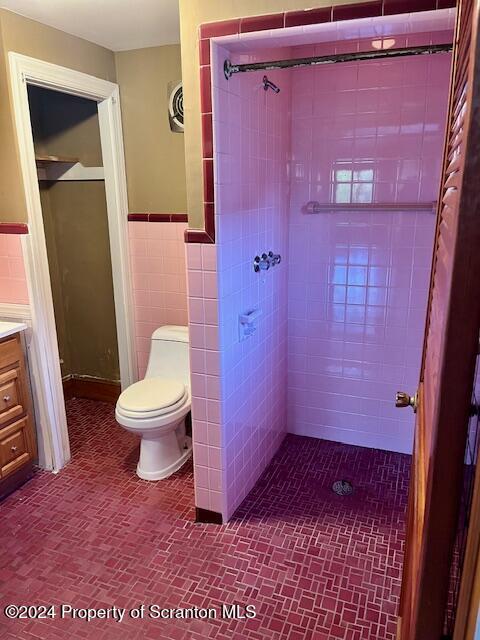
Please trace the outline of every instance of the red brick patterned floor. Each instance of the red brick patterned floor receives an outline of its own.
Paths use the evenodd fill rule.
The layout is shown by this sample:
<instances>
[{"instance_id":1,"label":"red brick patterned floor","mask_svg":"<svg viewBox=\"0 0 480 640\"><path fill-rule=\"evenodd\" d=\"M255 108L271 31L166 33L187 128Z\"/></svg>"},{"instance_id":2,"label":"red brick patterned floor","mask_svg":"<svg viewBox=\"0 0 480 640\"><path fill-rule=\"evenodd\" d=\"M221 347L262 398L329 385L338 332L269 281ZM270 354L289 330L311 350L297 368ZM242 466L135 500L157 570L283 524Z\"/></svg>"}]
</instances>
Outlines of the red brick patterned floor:
<instances>
[{"instance_id":1,"label":"red brick patterned floor","mask_svg":"<svg viewBox=\"0 0 480 640\"><path fill-rule=\"evenodd\" d=\"M194 524L192 468L190 464L168 480L151 484L134 476L138 445L136 439L116 425L111 405L83 400L71 400L67 406L74 461L58 475L42 472L0 505L0 638L20 640L94 639L243 640L284 639L295 640L393 640L400 581L409 457L290 435L281 450L228 526ZM58 618L32 621L6 619L2 610L5 604L71 604L76 607L139 607L142 603L172 607L219 607L222 603L255 604L258 616L247 621L207 620L162 620L84 621ZM354 495L337 497L329 488L338 477L354 482Z\"/></svg>"}]
</instances>

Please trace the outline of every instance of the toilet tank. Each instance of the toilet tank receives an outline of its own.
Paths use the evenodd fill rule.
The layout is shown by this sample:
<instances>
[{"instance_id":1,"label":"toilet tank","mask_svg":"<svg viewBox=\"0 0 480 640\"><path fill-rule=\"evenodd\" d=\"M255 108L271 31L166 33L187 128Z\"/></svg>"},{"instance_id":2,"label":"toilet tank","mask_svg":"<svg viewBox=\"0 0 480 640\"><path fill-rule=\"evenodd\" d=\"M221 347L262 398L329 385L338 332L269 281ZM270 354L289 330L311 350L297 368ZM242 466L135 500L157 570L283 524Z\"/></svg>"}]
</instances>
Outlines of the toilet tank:
<instances>
[{"instance_id":1,"label":"toilet tank","mask_svg":"<svg viewBox=\"0 0 480 640\"><path fill-rule=\"evenodd\" d=\"M188 327L184 326L167 325L156 329L152 335L149 359L145 378L161 376L171 378L176 378L182 381L186 386L190 387L189 344Z\"/></svg>"}]
</instances>

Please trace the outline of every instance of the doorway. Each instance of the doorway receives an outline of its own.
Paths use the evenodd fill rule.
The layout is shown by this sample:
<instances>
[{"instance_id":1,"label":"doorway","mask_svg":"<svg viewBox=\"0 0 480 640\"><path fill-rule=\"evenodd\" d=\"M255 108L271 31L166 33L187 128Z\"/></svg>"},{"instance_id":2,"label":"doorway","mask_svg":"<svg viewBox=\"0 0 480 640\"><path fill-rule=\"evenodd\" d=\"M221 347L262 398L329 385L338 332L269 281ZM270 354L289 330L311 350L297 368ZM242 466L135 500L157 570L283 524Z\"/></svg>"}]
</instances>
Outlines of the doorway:
<instances>
[{"instance_id":1,"label":"doorway","mask_svg":"<svg viewBox=\"0 0 480 640\"><path fill-rule=\"evenodd\" d=\"M66 400L72 397L116 401L120 390L120 376L107 212L97 107L95 101L34 86L28 86L28 92L49 268L64 394Z\"/></svg>"},{"instance_id":2,"label":"doorway","mask_svg":"<svg viewBox=\"0 0 480 640\"><path fill-rule=\"evenodd\" d=\"M135 381L136 362L134 346L133 318L127 244L127 197L118 85L88 75L11 52L9 56L12 94L28 215L29 233L24 242L25 263L31 304L34 333L32 348L35 358L35 397L37 426L41 455L39 462L42 467L58 471L69 461L71 455L66 419L57 327L55 321L54 297L50 277L48 244L42 211L42 199L39 184L33 131L34 125L30 111L29 96L40 91L39 87L70 97L92 102L98 112L98 128L103 169L96 166L85 174L96 182L103 177L104 181L114 307L110 314L115 316L116 334L111 340L111 344L118 343L118 361L112 352L107 360L111 371L117 369L122 388ZM74 180L83 174L85 168L72 157L65 157L62 169L64 177ZM42 177L51 178L59 173L59 163L47 158L41 165ZM62 136L64 144L69 136ZM82 102L84 110L89 104Z\"/></svg>"}]
</instances>

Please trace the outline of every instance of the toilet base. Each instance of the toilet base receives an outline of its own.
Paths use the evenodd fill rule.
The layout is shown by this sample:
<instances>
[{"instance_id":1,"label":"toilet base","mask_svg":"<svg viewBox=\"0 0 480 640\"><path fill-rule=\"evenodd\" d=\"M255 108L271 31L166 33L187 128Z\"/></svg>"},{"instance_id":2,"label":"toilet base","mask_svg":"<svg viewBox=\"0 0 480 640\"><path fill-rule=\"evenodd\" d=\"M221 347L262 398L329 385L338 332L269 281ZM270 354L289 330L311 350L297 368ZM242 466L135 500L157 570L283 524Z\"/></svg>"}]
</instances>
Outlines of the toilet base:
<instances>
[{"instance_id":1,"label":"toilet base","mask_svg":"<svg viewBox=\"0 0 480 640\"><path fill-rule=\"evenodd\" d=\"M177 436L173 430L169 435L154 439L142 438L140 450L140 458L136 469L137 476L144 480L155 481L167 478L182 467L185 462L189 459L192 453L192 439L187 436L183 436L183 440L186 446L185 449L179 447ZM158 462L160 459L164 464L159 468ZM169 455L165 456L167 450Z\"/></svg>"}]
</instances>

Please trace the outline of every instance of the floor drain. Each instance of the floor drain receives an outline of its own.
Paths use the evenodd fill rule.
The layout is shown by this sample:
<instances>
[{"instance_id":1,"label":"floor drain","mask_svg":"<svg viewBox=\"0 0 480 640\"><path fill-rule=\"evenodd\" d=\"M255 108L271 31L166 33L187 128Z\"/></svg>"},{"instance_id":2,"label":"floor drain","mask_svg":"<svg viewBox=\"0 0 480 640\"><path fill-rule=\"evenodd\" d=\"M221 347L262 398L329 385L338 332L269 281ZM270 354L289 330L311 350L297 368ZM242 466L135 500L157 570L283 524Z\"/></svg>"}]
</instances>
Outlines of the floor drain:
<instances>
[{"instance_id":1,"label":"floor drain","mask_svg":"<svg viewBox=\"0 0 480 640\"><path fill-rule=\"evenodd\" d=\"M353 492L353 485L349 481L343 480L335 481L332 487L333 491L338 495L342 496L349 495Z\"/></svg>"}]
</instances>

